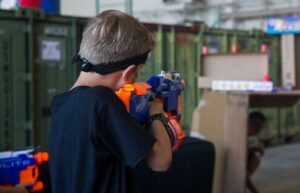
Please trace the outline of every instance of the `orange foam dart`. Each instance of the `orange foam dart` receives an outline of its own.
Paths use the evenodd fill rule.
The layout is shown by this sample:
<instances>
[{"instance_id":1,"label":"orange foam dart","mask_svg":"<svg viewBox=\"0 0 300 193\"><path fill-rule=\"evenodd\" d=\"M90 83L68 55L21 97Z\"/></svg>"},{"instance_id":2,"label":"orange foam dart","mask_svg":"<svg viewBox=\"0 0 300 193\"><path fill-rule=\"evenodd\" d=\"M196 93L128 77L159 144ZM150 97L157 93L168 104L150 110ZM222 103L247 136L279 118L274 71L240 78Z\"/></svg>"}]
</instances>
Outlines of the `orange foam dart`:
<instances>
[{"instance_id":1,"label":"orange foam dart","mask_svg":"<svg viewBox=\"0 0 300 193\"><path fill-rule=\"evenodd\" d=\"M34 158L37 163L38 164L42 164L40 163L48 161L49 157L47 152L39 152L35 154L34 157Z\"/></svg>"},{"instance_id":2,"label":"orange foam dart","mask_svg":"<svg viewBox=\"0 0 300 193\"><path fill-rule=\"evenodd\" d=\"M126 107L127 111L129 112L130 101L130 97L132 94L133 91L134 93L135 88L133 84L125 84L127 85L123 85L120 89L115 92L116 94L120 99Z\"/></svg>"},{"instance_id":3,"label":"orange foam dart","mask_svg":"<svg viewBox=\"0 0 300 193\"><path fill-rule=\"evenodd\" d=\"M135 90L135 94L139 96L144 95L146 95L151 88L151 86L149 84L141 82L142 83L136 83L134 84Z\"/></svg>"},{"instance_id":4,"label":"orange foam dart","mask_svg":"<svg viewBox=\"0 0 300 193\"><path fill-rule=\"evenodd\" d=\"M126 84L122 86L119 90L116 91L116 94L125 105L126 107L128 112L129 112L130 100L131 95L134 94L139 95L137 96L146 95L148 91L151 87L150 85L141 82L141 83L130 84Z\"/></svg>"}]
</instances>

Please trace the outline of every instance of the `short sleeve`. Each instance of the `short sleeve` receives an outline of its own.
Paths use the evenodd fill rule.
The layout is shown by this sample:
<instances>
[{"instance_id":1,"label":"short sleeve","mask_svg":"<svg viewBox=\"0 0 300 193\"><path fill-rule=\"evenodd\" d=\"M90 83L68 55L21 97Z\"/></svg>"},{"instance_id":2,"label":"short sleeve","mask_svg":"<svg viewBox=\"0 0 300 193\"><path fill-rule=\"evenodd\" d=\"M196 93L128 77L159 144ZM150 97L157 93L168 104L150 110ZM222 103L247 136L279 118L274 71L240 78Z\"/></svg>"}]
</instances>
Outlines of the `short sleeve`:
<instances>
[{"instance_id":1,"label":"short sleeve","mask_svg":"<svg viewBox=\"0 0 300 193\"><path fill-rule=\"evenodd\" d=\"M126 110L125 106L123 104L116 96L112 96L103 109L103 114L105 125L106 126L101 128L100 134L101 138L104 143L111 152L126 165L133 168L148 154L153 145L155 141L154 137L145 129L137 122L134 119Z\"/></svg>"}]
</instances>

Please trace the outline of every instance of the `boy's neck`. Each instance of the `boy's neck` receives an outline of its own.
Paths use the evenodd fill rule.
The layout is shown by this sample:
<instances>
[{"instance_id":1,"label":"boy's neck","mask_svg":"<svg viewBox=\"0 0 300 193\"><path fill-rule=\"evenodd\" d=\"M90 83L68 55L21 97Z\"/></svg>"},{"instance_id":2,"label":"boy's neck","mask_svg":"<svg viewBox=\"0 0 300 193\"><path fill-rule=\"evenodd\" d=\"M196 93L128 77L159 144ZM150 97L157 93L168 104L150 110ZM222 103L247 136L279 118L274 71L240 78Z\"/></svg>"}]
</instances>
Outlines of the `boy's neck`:
<instances>
[{"instance_id":1,"label":"boy's neck","mask_svg":"<svg viewBox=\"0 0 300 193\"><path fill-rule=\"evenodd\" d=\"M89 73L83 72L81 72L75 83L70 90L76 87L81 86L87 86L91 87L98 86L104 86L109 88L114 91L118 89L119 85L119 82L121 74L119 73L114 73L107 75L102 75L95 73L87 72Z\"/></svg>"}]
</instances>

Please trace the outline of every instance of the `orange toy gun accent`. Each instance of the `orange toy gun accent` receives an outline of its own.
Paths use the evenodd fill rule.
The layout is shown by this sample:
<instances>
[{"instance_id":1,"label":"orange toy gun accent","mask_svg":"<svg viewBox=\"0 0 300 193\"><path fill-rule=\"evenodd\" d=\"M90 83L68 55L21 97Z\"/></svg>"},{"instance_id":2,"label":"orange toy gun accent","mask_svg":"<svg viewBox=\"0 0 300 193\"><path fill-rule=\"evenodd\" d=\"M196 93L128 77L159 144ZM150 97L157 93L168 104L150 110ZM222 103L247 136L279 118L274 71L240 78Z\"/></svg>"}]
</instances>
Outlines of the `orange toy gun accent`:
<instances>
[{"instance_id":1,"label":"orange toy gun accent","mask_svg":"<svg viewBox=\"0 0 300 193\"><path fill-rule=\"evenodd\" d=\"M38 166L43 162L48 161L48 153L42 152L32 153L35 151L31 149L31 150L18 151L12 152L14 151L2 152L0 154L0 185L7 186L11 186L22 185L27 188L30 192L34 192L39 191L43 189L43 182L38 181L38 177L39 173Z\"/></svg>"}]
</instances>

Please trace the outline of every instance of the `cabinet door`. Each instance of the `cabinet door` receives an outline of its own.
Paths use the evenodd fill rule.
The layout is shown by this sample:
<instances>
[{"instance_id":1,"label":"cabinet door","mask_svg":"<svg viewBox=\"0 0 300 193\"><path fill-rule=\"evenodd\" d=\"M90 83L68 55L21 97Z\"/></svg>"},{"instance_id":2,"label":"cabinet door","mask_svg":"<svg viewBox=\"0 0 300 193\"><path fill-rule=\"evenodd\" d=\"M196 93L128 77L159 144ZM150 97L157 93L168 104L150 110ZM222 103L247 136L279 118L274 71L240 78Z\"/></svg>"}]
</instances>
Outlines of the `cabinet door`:
<instances>
[{"instance_id":1,"label":"cabinet door","mask_svg":"<svg viewBox=\"0 0 300 193\"><path fill-rule=\"evenodd\" d=\"M26 29L26 23L21 22L0 21L0 150L18 149L33 145L32 144L32 126L31 122L32 108L30 89L31 81L30 74L30 69L28 61L28 45Z\"/></svg>"}]
</instances>

